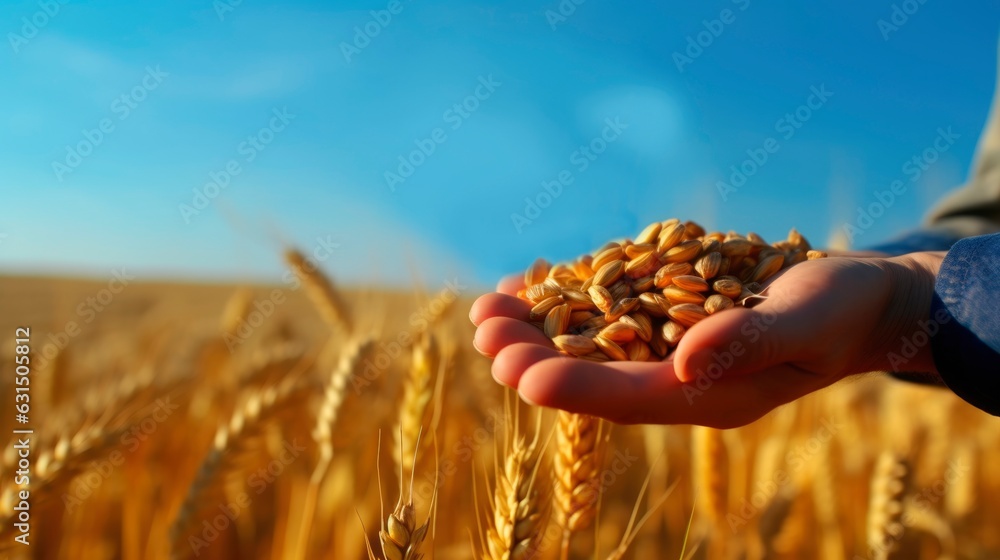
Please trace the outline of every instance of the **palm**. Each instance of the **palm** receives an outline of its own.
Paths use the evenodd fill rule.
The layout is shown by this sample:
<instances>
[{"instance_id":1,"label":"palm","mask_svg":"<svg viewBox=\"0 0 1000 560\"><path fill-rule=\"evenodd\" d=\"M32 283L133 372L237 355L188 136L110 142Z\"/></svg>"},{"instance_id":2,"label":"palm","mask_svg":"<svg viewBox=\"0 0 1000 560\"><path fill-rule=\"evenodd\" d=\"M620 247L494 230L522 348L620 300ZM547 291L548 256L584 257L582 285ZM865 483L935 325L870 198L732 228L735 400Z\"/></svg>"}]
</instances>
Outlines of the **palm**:
<instances>
[{"instance_id":1,"label":"palm","mask_svg":"<svg viewBox=\"0 0 1000 560\"><path fill-rule=\"evenodd\" d=\"M765 289L766 298L752 308L741 308L708 317L690 329L670 361L597 363L563 356L539 330L526 322L529 304L511 295L521 286L516 279L502 282L497 293L484 295L476 302L469 317L478 325L475 341L477 349L494 358L493 375L500 382L517 389L523 398L535 404L601 416L620 423L690 423L721 427L744 425L776 407L827 385L872 363L881 342L870 335L879 330L887 303L884 271L872 261L847 257L805 262L784 272Z\"/></svg>"}]
</instances>

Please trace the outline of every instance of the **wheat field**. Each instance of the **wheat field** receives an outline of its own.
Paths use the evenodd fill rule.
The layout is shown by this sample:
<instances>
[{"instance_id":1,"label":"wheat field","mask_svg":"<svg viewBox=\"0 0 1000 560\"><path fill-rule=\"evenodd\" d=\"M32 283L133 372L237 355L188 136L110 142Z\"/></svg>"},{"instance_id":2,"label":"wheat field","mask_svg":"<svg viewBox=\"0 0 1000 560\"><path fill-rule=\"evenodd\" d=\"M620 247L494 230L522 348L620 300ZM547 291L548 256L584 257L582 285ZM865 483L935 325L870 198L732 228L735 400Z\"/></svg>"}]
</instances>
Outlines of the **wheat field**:
<instances>
[{"instance_id":1,"label":"wheat field","mask_svg":"<svg viewBox=\"0 0 1000 560\"><path fill-rule=\"evenodd\" d=\"M532 409L491 380L489 361L473 351L468 309L476 294L447 283L411 291L336 287L292 253L286 255L296 283L246 286L132 282L111 295L106 282L50 278L0 277L1 432L6 440L0 482L0 551L8 558L238 559L681 558L990 558L1000 556L1000 540L990 521L1000 510L1000 477L988 472L1000 457L1000 433L994 420L943 390L916 386L873 375L851 379L773 412L747 427L724 431L684 426L617 426L584 416ZM14 410L15 329L30 326L30 487L16 484L19 457ZM27 538L18 525L25 511L18 507L24 490L30 493Z\"/></svg>"}]
</instances>

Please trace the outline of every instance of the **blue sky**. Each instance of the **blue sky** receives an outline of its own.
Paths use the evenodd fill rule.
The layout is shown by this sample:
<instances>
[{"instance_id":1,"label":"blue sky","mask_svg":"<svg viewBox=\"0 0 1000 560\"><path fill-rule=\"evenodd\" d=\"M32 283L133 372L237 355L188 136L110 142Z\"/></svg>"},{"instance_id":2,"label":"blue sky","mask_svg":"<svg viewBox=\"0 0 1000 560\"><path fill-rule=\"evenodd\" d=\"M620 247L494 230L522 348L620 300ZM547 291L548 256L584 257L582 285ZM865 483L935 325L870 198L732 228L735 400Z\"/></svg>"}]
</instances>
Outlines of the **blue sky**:
<instances>
[{"instance_id":1,"label":"blue sky","mask_svg":"<svg viewBox=\"0 0 1000 560\"><path fill-rule=\"evenodd\" d=\"M206 0L163 3L90 2L7 2L3 10L0 164L0 265L3 271L107 275L123 266L139 276L213 279L278 278L280 243L292 242L310 252L320 238L339 245L323 266L342 279L406 285L416 278L433 285L455 275L474 285L488 285L540 255L559 261L589 250L610 238L633 235L647 222L672 216L698 220L711 229L754 230L768 238L781 237L794 225L820 245L898 178L908 187L854 242L858 246L876 243L915 226L935 199L965 179L993 92L1000 4L978 1L780 3L728 0L703 3L582 1L504 2L326 2L245 0L228 4ZM957 136L917 178L904 171L904 162L932 147L940 127ZM718 188L753 152L759 156L770 137L777 148L736 191ZM789 138L779 121L798 110L804 119ZM553 199L542 186L563 174L565 184ZM524 199L550 204L536 216ZM823 101L809 95L821 88L832 93Z\"/></svg>"}]
</instances>

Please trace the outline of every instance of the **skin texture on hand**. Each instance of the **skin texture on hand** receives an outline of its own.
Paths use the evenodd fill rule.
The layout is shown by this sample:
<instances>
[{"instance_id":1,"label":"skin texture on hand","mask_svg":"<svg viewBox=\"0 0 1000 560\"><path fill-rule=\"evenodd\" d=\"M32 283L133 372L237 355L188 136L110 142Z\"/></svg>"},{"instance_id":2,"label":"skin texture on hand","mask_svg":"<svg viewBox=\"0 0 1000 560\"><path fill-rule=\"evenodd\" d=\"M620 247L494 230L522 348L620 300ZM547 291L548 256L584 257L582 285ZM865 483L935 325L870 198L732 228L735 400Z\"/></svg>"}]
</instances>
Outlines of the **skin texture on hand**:
<instances>
[{"instance_id":1,"label":"skin texture on hand","mask_svg":"<svg viewBox=\"0 0 1000 560\"><path fill-rule=\"evenodd\" d=\"M891 353L898 357L902 338L911 336L928 317L935 277L944 253L920 253L894 258L840 256L804 262L782 272L767 285L764 300L751 308L737 308L708 317L689 329L669 361L661 362L592 362L559 354L545 335L527 321L530 304L515 297L524 280L512 277L501 282L496 291L476 300L469 317L477 327L474 344L481 353L494 358L492 372L496 381L514 388L528 403L598 416L620 423L696 424L722 428L746 425L774 408L856 373L892 369ZM908 372L935 373L929 345L907 359L903 366Z\"/></svg>"}]
</instances>

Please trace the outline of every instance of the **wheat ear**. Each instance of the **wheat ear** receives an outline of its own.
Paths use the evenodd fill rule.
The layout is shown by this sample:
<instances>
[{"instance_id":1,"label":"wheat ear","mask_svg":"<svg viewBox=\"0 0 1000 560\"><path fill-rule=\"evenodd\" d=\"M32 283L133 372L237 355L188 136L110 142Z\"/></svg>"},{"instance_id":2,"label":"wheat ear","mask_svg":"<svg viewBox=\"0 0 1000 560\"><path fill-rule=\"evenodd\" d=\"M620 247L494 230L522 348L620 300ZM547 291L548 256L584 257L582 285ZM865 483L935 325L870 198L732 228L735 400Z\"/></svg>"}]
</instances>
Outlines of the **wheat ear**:
<instances>
[{"instance_id":1,"label":"wheat ear","mask_svg":"<svg viewBox=\"0 0 1000 560\"><path fill-rule=\"evenodd\" d=\"M302 507L303 515L298 531L293 559L305 558L314 514L319 487L328 470L333 457L332 433L341 407L345 399L347 382L354 373L360 360L369 352L375 341L374 337L369 336L351 343L334 369L327 383L322 403L318 412L312 435L319 451L319 459L310 478Z\"/></svg>"},{"instance_id":2,"label":"wheat ear","mask_svg":"<svg viewBox=\"0 0 1000 560\"><path fill-rule=\"evenodd\" d=\"M696 505L696 509L716 528L723 523L726 511L727 497L725 485L726 481L724 441L720 430L699 426L692 426L692 434L693 462L692 467Z\"/></svg>"},{"instance_id":3,"label":"wheat ear","mask_svg":"<svg viewBox=\"0 0 1000 560\"><path fill-rule=\"evenodd\" d=\"M496 476L495 489L492 502L493 514L486 535L486 549L482 557L489 560L517 560L533 558L537 555L544 526L545 513L537 484L540 465L538 441L540 431L537 425L534 438L529 442L520 433L515 419L512 429L508 424L502 467L495 464Z\"/></svg>"},{"instance_id":4,"label":"wheat ear","mask_svg":"<svg viewBox=\"0 0 1000 560\"><path fill-rule=\"evenodd\" d=\"M236 290L227 301L224 307L223 312L220 318L220 329L224 339L232 337L238 337L240 328L245 322L249 314L252 310L253 298L253 291L249 288L243 287Z\"/></svg>"},{"instance_id":5,"label":"wheat ear","mask_svg":"<svg viewBox=\"0 0 1000 560\"><path fill-rule=\"evenodd\" d=\"M399 495L394 511L387 517L383 515L379 516L384 520L379 533L381 547L385 560L419 560L423 557L420 551L420 547L426 536L430 523L430 515L423 525L417 526L416 513L413 501L414 471L411 472L408 497L404 504L404 474L400 470ZM381 479L379 470L379 481L380 507L382 502L381 491ZM435 496L432 500L430 511L434 510L434 502L437 490L435 485ZM419 432L417 438L418 442L415 448L419 447ZM381 434L380 436L379 447L381 446ZM416 457L411 460L415 463Z\"/></svg>"},{"instance_id":6,"label":"wheat ear","mask_svg":"<svg viewBox=\"0 0 1000 560\"><path fill-rule=\"evenodd\" d=\"M432 334L428 333L420 337L412 350L412 361L409 373L405 378L402 401L400 405L398 429L394 432L396 439L393 455L395 463L403 473L408 472L413 468L413 459L416 453L416 442L423 425L425 413L434 393L433 376L440 371L441 361L437 342Z\"/></svg>"},{"instance_id":7,"label":"wheat ear","mask_svg":"<svg viewBox=\"0 0 1000 560\"><path fill-rule=\"evenodd\" d=\"M883 451L878 459L873 472L868 513L867 530L868 545L872 550L874 558L884 560L897 548L904 531L902 520L904 500L906 496L911 470L907 460L898 454L890 451Z\"/></svg>"},{"instance_id":8,"label":"wheat ear","mask_svg":"<svg viewBox=\"0 0 1000 560\"><path fill-rule=\"evenodd\" d=\"M203 461L171 527L170 538L173 549L177 550L181 540L192 525L197 521L196 517L211 491L218 489L219 478L238 464L238 460L247 450L249 441L258 434L267 421L298 403L303 391L298 375L291 374L279 384L250 392L233 413L228 423L224 424L217 430L212 447Z\"/></svg>"},{"instance_id":9,"label":"wheat ear","mask_svg":"<svg viewBox=\"0 0 1000 560\"><path fill-rule=\"evenodd\" d=\"M590 416L559 411L557 418L553 495L558 521L563 531L562 549L564 557L568 552L572 535L588 528L595 518L599 499L599 485L597 480L599 467L600 420Z\"/></svg>"},{"instance_id":10,"label":"wheat ear","mask_svg":"<svg viewBox=\"0 0 1000 560\"><path fill-rule=\"evenodd\" d=\"M822 454L816 464L814 476L812 482L812 490L814 498L815 514L821 531L820 540L820 557L828 560L843 558L846 553L841 536L842 529L839 516L838 493L836 487L836 480L833 470L834 461L832 443L826 443L824 447Z\"/></svg>"},{"instance_id":11,"label":"wheat ear","mask_svg":"<svg viewBox=\"0 0 1000 560\"><path fill-rule=\"evenodd\" d=\"M285 261L293 271L301 280L307 294L323 320L332 328L344 327L349 332L352 327L352 321L341 295L335 288L331 280L313 263L307 260L303 254L294 248L285 249L284 256Z\"/></svg>"}]
</instances>

